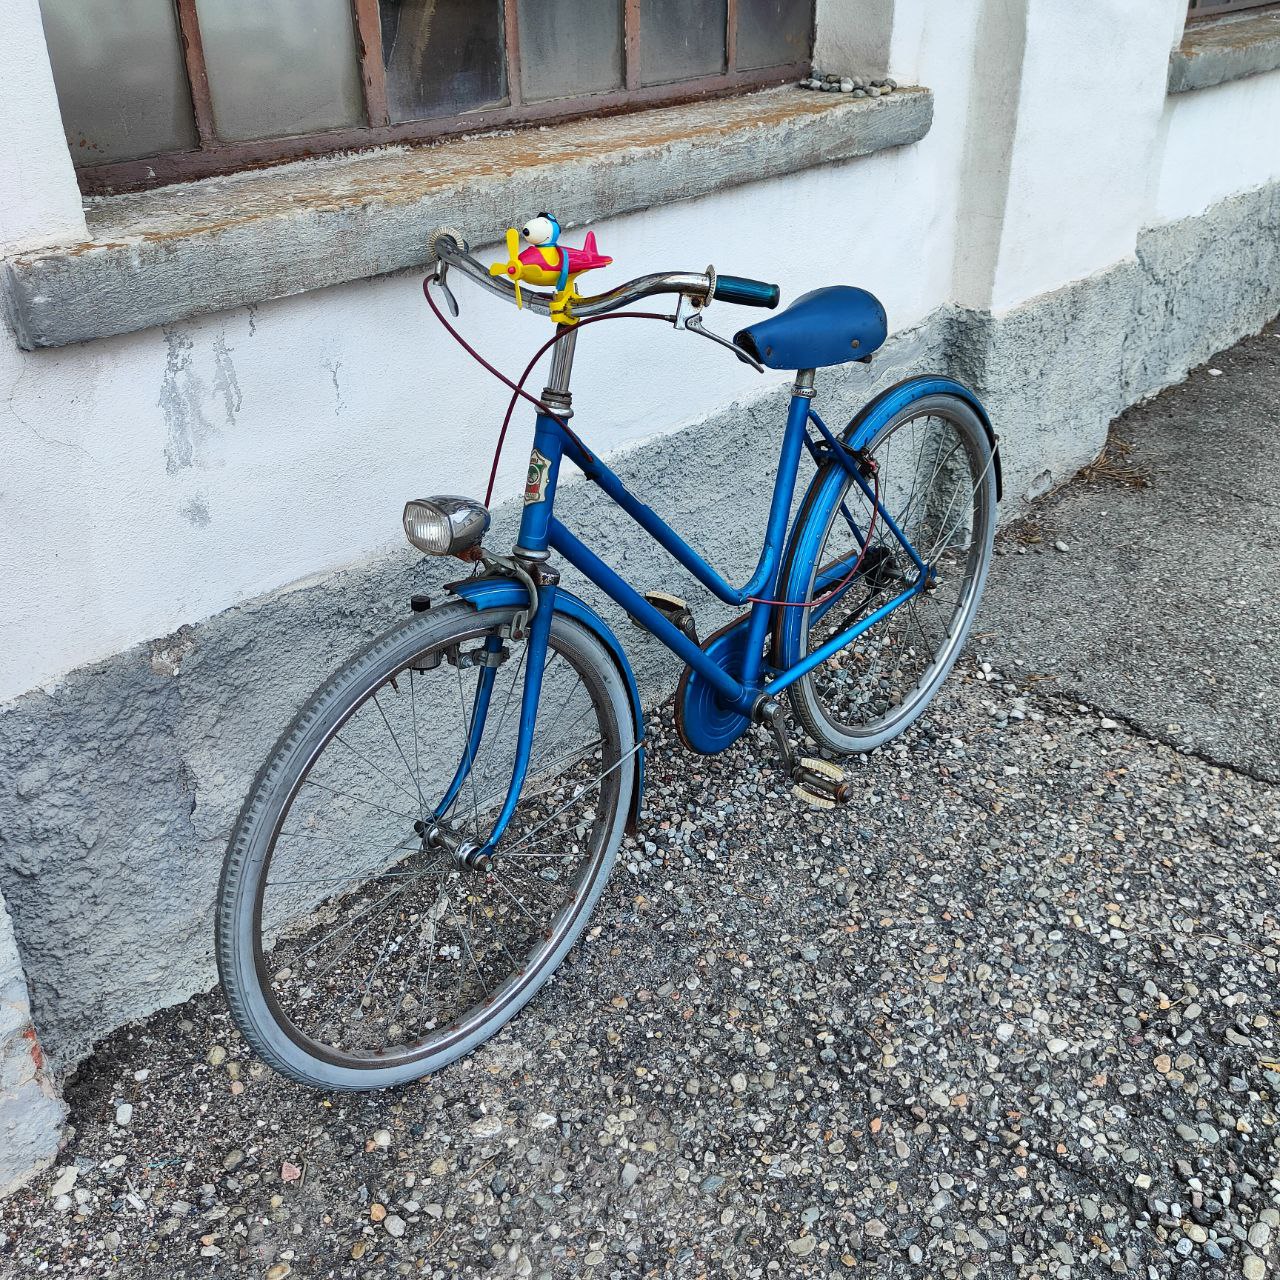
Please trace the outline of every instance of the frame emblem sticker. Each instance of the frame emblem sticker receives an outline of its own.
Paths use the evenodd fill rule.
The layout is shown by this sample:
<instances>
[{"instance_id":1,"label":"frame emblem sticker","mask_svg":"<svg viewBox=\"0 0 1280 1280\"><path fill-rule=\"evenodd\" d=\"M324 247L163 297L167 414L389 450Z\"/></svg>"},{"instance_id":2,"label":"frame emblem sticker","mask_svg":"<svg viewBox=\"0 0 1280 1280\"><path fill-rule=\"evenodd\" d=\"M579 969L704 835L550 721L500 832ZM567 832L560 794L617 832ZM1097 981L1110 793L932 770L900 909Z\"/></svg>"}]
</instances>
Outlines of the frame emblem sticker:
<instances>
[{"instance_id":1,"label":"frame emblem sticker","mask_svg":"<svg viewBox=\"0 0 1280 1280\"><path fill-rule=\"evenodd\" d=\"M527 505L545 502L550 466L550 460L535 447L531 453L523 501Z\"/></svg>"}]
</instances>

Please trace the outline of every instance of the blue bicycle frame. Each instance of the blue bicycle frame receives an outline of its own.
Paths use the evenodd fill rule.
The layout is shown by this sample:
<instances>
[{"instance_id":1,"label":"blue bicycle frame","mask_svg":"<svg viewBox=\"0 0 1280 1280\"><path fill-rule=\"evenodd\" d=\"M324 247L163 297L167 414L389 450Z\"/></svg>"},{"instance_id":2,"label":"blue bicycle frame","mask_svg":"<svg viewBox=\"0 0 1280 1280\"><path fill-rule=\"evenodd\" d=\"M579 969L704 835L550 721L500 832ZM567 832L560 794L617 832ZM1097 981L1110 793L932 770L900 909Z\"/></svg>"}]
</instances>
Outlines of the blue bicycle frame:
<instances>
[{"instance_id":1,"label":"blue bicycle frame","mask_svg":"<svg viewBox=\"0 0 1280 1280\"><path fill-rule=\"evenodd\" d=\"M882 505L863 472L855 448L834 436L812 408L812 371L800 371L790 402L763 546L756 569L744 587L734 587L641 500L557 418L541 412L536 419L530 478L519 532L518 553L536 560L556 551L708 682L720 703L750 720L763 695L779 694L926 588L930 574L916 550ZM901 544L919 572L904 590L783 670L765 661L765 642L776 607L775 601L801 454L807 447L820 464L830 459L842 466L874 505L878 518ZM566 457L715 596L729 605L750 605L742 670L736 675L727 671L605 563L554 516L554 503L561 465ZM515 765L507 797L484 850L496 847L518 801L528 766L552 616L557 604L557 586L542 585L529 635ZM472 715L472 743L438 812L444 813L467 775L487 709L493 674L487 669L478 683ZM814 584L815 593L838 585L849 573L850 559L824 567ZM819 617L855 585L854 576L819 607ZM863 538L846 509L844 515L860 544ZM807 432L811 422L818 431L817 442Z\"/></svg>"}]
</instances>

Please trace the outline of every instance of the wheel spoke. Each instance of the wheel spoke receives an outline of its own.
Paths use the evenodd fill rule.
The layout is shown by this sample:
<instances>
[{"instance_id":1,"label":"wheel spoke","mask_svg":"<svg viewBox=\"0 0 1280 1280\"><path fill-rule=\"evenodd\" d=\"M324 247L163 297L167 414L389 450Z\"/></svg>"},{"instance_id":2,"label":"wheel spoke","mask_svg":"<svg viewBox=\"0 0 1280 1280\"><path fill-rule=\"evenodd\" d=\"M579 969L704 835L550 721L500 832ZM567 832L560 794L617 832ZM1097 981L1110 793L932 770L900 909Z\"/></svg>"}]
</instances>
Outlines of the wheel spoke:
<instances>
[{"instance_id":1,"label":"wheel spoke","mask_svg":"<svg viewBox=\"0 0 1280 1280\"><path fill-rule=\"evenodd\" d=\"M275 1023L316 1062L374 1069L421 1062L425 1071L447 1044L505 1019L520 1000L512 994L542 985L564 946L585 924L585 904L616 851L625 818L619 769L640 749L613 709L626 703L616 670L601 660L577 623L556 619L542 670L543 689L523 787L493 862L473 856L489 839L517 748L517 713L529 675L528 642L511 640L502 614L480 616L458 612L451 630L437 626L434 645L406 653L365 682L334 680L342 698L320 711L333 725L297 766L280 802L253 808L274 813L255 872L252 968ZM499 633L510 646L510 669L497 690L463 674L462 652L478 641L489 651ZM440 818L431 807L452 790L451 804ZM388 701L388 683L402 698Z\"/></svg>"},{"instance_id":2,"label":"wheel spoke","mask_svg":"<svg viewBox=\"0 0 1280 1280\"><path fill-rule=\"evenodd\" d=\"M869 598L852 612L839 607L820 611L804 625L809 652L849 627L881 591L918 589L881 621L791 689L791 699L803 724L815 739L838 752L867 749L863 743L883 741L916 714L930 698L948 667L977 605L978 566L990 552L991 521L986 476L993 463L980 425L970 412L931 407L890 424L867 450L875 464L880 506L889 519L877 520L868 544L880 559L869 572L884 571L886 588L871 587ZM860 551L849 531L848 504L870 511L870 497L850 478L828 507L827 526L814 560L815 565L841 564ZM932 574L927 587L888 524L891 519ZM815 570L810 591L817 596L818 575Z\"/></svg>"}]
</instances>

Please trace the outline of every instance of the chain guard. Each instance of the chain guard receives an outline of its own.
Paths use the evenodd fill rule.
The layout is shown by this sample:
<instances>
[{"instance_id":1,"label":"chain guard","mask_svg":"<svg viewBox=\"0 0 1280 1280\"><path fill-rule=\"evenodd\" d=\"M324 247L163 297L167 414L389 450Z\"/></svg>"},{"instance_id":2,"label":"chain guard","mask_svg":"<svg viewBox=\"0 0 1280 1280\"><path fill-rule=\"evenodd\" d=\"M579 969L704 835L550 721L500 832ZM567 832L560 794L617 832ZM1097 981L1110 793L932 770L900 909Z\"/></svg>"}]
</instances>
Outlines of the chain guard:
<instances>
[{"instance_id":1,"label":"chain guard","mask_svg":"<svg viewBox=\"0 0 1280 1280\"><path fill-rule=\"evenodd\" d=\"M703 755L717 754L732 745L751 725L751 719L723 703L712 686L690 666L686 665L677 687L675 703L675 724L682 743L690 750ZM712 634L700 647L720 667L739 680L745 665L749 615L744 614Z\"/></svg>"}]
</instances>

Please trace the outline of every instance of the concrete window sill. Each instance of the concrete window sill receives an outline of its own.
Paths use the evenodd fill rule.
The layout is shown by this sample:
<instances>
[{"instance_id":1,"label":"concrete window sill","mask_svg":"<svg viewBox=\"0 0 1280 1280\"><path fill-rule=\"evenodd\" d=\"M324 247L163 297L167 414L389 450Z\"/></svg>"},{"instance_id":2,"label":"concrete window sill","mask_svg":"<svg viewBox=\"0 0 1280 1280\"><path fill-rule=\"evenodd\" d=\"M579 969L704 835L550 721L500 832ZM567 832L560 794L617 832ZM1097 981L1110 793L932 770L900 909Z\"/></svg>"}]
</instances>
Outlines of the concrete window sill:
<instances>
[{"instance_id":1,"label":"concrete window sill","mask_svg":"<svg viewBox=\"0 0 1280 1280\"><path fill-rule=\"evenodd\" d=\"M446 223L476 237L494 237L527 209L532 191L569 226L716 192L723 188L915 142L931 128L933 99L927 88L905 88L876 100L784 89L512 133L469 137L427 148L391 149L323 161L306 162L90 201L86 212L91 238L84 244L18 254L5 262L5 292L9 318L22 349L55 347L178 321L187 317L422 265L429 231Z\"/></svg>"},{"instance_id":2,"label":"concrete window sill","mask_svg":"<svg viewBox=\"0 0 1280 1280\"><path fill-rule=\"evenodd\" d=\"M1211 22L1189 24L1181 45L1171 53L1168 88L1170 94L1209 87L1280 68L1280 8L1250 15L1227 16Z\"/></svg>"}]
</instances>

